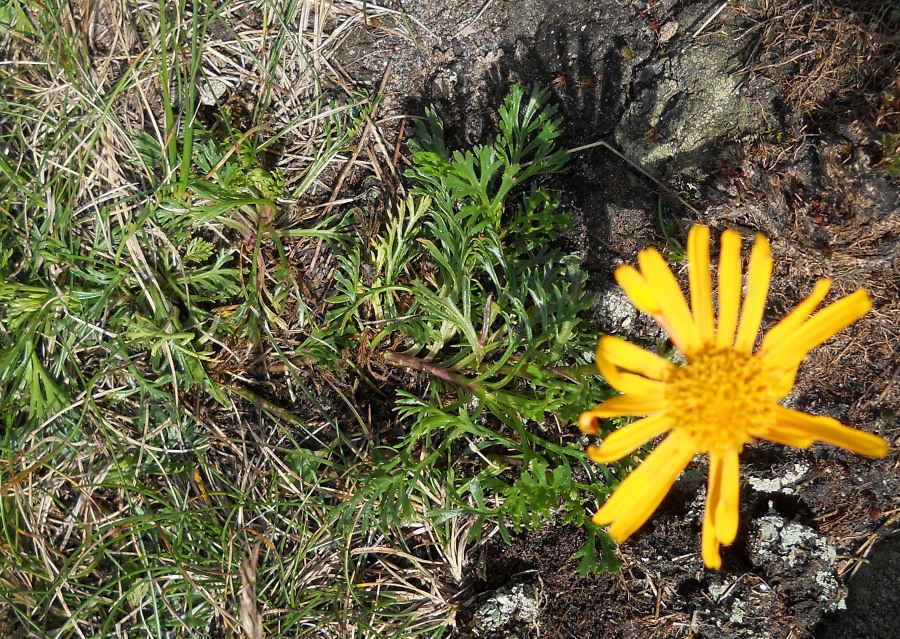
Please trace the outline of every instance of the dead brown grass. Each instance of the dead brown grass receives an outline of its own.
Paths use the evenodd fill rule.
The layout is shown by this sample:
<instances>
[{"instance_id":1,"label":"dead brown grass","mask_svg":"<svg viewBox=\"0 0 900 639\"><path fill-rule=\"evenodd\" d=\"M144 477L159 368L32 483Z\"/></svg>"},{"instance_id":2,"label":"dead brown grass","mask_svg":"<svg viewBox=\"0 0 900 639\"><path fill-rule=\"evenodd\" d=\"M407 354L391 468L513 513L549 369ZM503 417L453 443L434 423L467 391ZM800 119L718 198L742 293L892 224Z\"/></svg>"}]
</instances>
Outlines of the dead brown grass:
<instances>
[{"instance_id":1,"label":"dead brown grass","mask_svg":"<svg viewBox=\"0 0 900 639\"><path fill-rule=\"evenodd\" d=\"M789 111L802 114L852 111L860 93L877 91L896 76L898 50L896 19L891 17L896 3L883 0L864 0L860 2L843 2L839 0L814 0L810 2L776 2L769 0L757 0L738 4L734 11L749 23L741 36L754 41L754 50L747 70L751 75L762 74L780 81L783 87L785 103Z\"/></svg>"}]
</instances>

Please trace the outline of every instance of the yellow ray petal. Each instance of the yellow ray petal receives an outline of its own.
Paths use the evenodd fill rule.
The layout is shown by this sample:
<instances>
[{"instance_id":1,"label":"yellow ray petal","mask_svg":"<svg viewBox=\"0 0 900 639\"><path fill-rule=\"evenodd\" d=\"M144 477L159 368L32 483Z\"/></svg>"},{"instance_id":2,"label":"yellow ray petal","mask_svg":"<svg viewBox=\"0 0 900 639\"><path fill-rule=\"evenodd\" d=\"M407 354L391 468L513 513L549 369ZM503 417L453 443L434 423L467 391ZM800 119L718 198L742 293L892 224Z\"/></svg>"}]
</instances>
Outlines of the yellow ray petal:
<instances>
[{"instance_id":1,"label":"yellow ray petal","mask_svg":"<svg viewBox=\"0 0 900 639\"><path fill-rule=\"evenodd\" d=\"M749 353L752 349L760 327L767 299L773 264L771 250L768 242L763 235L757 234L755 243L752 250L747 271L747 293L741 313L740 322L734 347L739 352Z\"/></svg>"},{"instance_id":2,"label":"yellow ray petal","mask_svg":"<svg viewBox=\"0 0 900 639\"><path fill-rule=\"evenodd\" d=\"M688 460L694 454L685 444L684 437L674 433L668 436L636 469L623 480L606 502L593 517L594 522L604 526L620 516L620 511L628 511L636 501L647 489L648 485L656 483L661 474L669 465L677 452L689 455ZM665 487L667 491L672 482Z\"/></svg>"},{"instance_id":3,"label":"yellow ray petal","mask_svg":"<svg viewBox=\"0 0 900 639\"><path fill-rule=\"evenodd\" d=\"M694 322L686 301L675 277L662 256L655 249L649 248L641 251L637 257L643 274L660 308L660 313L665 319L665 323L661 323L668 333L672 341L679 350L688 357L699 349L701 345L699 330Z\"/></svg>"},{"instance_id":4,"label":"yellow ray petal","mask_svg":"<svg viewBox=\"0 0 900 639\"><path fill-rule=\"evenodd\" d=\"M706 505L706 511L710 514L711 522L715 525L715 514L717 511L721 493L721 487L722 483L721 478L723 457L717 453L710 453L709 458L709 468ZM717 540L719 535L716 535Z\"/></svg>"},{"instance_id":5,"label":"yellow ray petal","mask_svg":"<svg viewBox=\"0 0 900 639\"><path fill-rule=\"evenodd\" d=\"M589 435L596 435L600 433L599 422L599 418L595 417L590 411L585 411L580 414L578 421L578 426L582 433Z\"/></svg>"},{"instance_id":6,"label":"yellow ray petal","mask_svg":"<svg viewBox=\"0 0 900 639\"><path fill-rule=\"evenodd\" d=\"M610 524L608 531L610 536L619 543L623 542L640 528L647 521L663 500L671 487L671 483L667 486L661 483L650 485L648 490L632 508L624 512L621 517Z\"/></svg>"},{"instance_id":7,"label":"yellow ray petal","mask_svg":"<svg viewBox=\"0 0 900 639\"><path fill-rule=\"evenodd\" d=\"M597 357L597 366L608 384L618 391L636 396L661 396L665 390L665 383L660 381L652 380L645 377L622 371L605 357Z\"/></svg>"},{"instance_id":8,"label":"yellow ray petal","mask_svg":"<svg viewBox=\"0 0 900 639\"><path fill-rule=\"evenodd\" d=\"M763 358L772 365L785 369L798 366L812 349L820 345L867 313L872 307L872 300L864 289L858 289L853 293L838 300L822 309L799 328L772 345L769 352Z\"/></svg>"},{"instance_id":9,"label":"yellow ray petal","mask_svg":"<svg viewBox=\"0 0 900 639\"><path fill-rule=\"evenodd\" d=\"M717 532L709 512L709 507L707 507L702 526L701 555L707 568L714 569L720 569L722 565L721 557L719 551L720 545L716 535Z\"/></svg>"},{"instance_id":10,"label":"yellow ray petal","mask_svg":"<svg viewBox=\"0 0 900 639\"><path fill-rule=\"evenodd\" d=\"M660 307L651 289L643 275L639 271L628 265L621 265L616 269L614 276L616 280L638 310L649 315L654 316L660 314Z\"/></svg>"},{"instance_id":11,"label":"yellow ray petal","mask_svg":"<svg viewBox=\"0 0 900 639\"><path fill-rule=\"evenodd\" d=\"M799 368L795 367L790 369L782 371L776 373L772 373L771 384L771 389L775 398L780 400L787 396L793 388L798 370Z\"/></svg>"},{"instance_id":12,"label":"yellow ray petal","mask_svg":"<svg viewBox=\"0 0 900 639\"><path fill-rule=\"evenodd\" d=\"M715 514L718 508L721 492L722 457L717 454L710 454L710 466L708 479L706 504L702 529L701 552L705 565L710 568L717 569L721 567L721 560L719 552L720 544L715 519Z\"/></svg>"},{"instance_id":13,"label":"yellow ray petal","mask_svg":"<svg viewBox=\"0 0 900 639\"><path fill-rule=\"evenodd\" d=\"M609 463L620 459L629 454L648 441L668 431L671 427L671 422L668 416L663 413L641 419L613 432L604 439L601 447L597 448L590 457L595 463Z\"/></svg>"},{"instance_id":14,"label":"yellow ray petal","mask_svg":"<svg viewBox=\"0 0 900 639\"><path fill-rule=\"evenodd\" d=\"M737 450L726 450L721 455L721 468L719 492L719 497L714 516L717 540L723 545L730 545L734 540L737 534L739 515L739 459Z\"/></svg>"},{"instance_id":15,"label":"yellow ray petal","mask_svg":"<svg viewBox=\"0 0 900 639\"><path fill-rule=\"evenodd\" d=\"M727 348L733 346L737 324L741 298L741 264L740 255L741 243L740 234L736 231L729 229L721 233L718 278L718 294L719 308L716 343L721 348Z\"/></svg>"},{"instance_id":16,"label":"yellow ray petal","mask_svg":"<svg viewBox=\"0 0 900 639\"><path fill-rule=\"evenodd\" d=\"M751 433L756 439L763 439L784 445L804 449L809 447L813 444L814 439L806 433L795 428L788 427L778 423L774 423L767 426L764 432L759 434Z\"/></svg>"},{"instance_id":17,"label":"yellow ray petal","mask_svg":"<svg viewBox=\"0 0 900 639\"><path fill-rule=\"evenodd\" d=\"M597 360L604 359L623 369L643 375L651 379L664 381L668 378L672 371L676 368L674 364L659 356L626 341L612 336L602 336L599 341L597 352Z\"/></svg>"},{"instance_id":18,"label":"yellow ray petal","mask_svg":"<svg viewBox=\"0 0 900 639\"><path fill-rule=\"evenodd\" d=\"M664 396L647 396L617 395L605 401L593 409L585 412L596 418L606 418L624 416L641 416L653 414L664 410L667 404Z\"/></svg>"},{"instance_id":19,"label":"yellow ray petal","mask_svg":"<svg viewBox=\"0 0 900 639\"><path fill-rule=\"evenodd\" d=\"M617 514L610 521L609 535L621 543L639 529L658 507L679 475L693 456L693 450L682 442L670 436L627 478L606 504ZM632 489L621 498L616 499L618 493L628 480L632 480ZM641 473L651 458L658 455L658 460ZM606 506L595 516L601 520L606 519L601 514ZM671 446L664 446L669 441L673 442Z\"/></svg>"},{"instance_id":20,"label":"yellow ray petal","mask_svg":"<svg viewBox=\"0 0 900 639\"><path fill-rule=\"evenodd\" d=\"M883 457L889 452L889 446L885 440L872 434L845 426L833 418L813 416L777 405L776 410L776 423L781 426L796 430L798 434L803 433L815 440L843 448L858 454L873 457Z\"/></svg>"},{"instance_id":21,"label":"yellow ray petal","mask_svg":"<svg viewBox=\"0 0 900 639\"><path fill-rule=\"evenodd\" d=\"M757 356L763 357L767 351L783 343L790 341L796 331L808 320L810 315L825 297L830 289L831 279L822 279L817 282L809 296L800 303L797 307L766 334Z\"/></svg>"},{"instance_id":22,"label":"yellow ray petal","mask_svg":"<svg viewBox=\"0 0 900 639\"><path fill-rule=\"evenodd\" d=\"M687 251L691 302L693 317L698 329L701 341L705 344L712 344L715 338L711 286L709 246L710 238L710 232L708 227L701 225L695 225L689 230Z\"/></svg>"}]
</instances>

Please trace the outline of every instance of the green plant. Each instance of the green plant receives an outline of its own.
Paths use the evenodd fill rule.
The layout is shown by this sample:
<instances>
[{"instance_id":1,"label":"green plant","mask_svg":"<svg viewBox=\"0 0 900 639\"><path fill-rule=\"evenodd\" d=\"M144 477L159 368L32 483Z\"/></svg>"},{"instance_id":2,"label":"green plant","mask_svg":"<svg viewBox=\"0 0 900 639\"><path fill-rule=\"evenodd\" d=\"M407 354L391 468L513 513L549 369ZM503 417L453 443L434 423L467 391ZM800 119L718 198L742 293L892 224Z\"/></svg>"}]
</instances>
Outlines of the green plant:
<instances>
[{"instance_id":1,"label":"green plant","mask_svg":"<svg viewBox=\"0 0 900 639\"><path fill-rule=\"evenodd\" d=\"M881 151L882 157L878 165L888 172L892 177L900 177L900 135L885 134L882 138L881 143Z\"/></svg>"},{"instance_id":2,"label":"green plant","mask_svg":"<svg viewBox=\"0 0 900 639\"><path fill-rule=\"evenodd\" d=\"M411 144L413 165L407 174L415 186L382 235L374 239L367 264L359 251L348 256L337 279L340 291L331 300L340 310L334 316L342 331L366 340L383 366L408 368L426 374L425 395L399 391L396 409L407 435L373 451L367 474L357 483L355 498L366 526L402 525L423 517L439 523L461 516L473 516L472 536L478 538L487 522L495 522L505 540L514 532L535 528L559 514L564 522L586 523L585 497L607 492L612 481L597 481L570 429L581 407L603 398L607 389L585 373L595 340L578 329L590 301L578 260L554 243L571 222L557 200L542 184L542 179L565 168L566 154L555 147L560 128L546 90L525 91L516 85L499 110L499 134L489 142L465 151L449 151L437 113L429 109ZM608 552L597 559L592 550L599 530L592 528L590 544L582 552L583 570L611 566L615 562Z\"/></svg>"}]
</instances>

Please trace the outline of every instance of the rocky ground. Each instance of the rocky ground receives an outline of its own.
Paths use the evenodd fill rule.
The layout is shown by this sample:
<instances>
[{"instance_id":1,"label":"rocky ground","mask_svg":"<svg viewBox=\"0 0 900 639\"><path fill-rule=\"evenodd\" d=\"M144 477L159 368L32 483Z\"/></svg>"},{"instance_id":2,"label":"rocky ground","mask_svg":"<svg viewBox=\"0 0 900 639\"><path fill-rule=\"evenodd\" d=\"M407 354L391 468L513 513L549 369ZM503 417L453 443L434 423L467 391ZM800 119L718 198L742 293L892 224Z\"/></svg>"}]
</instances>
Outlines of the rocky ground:
<instances>
[{"instance_id":1,"label":"rocky ground","mask_svg":"<svg viewBox=\"0 0 900 639\"><path fill-rule=\"evenodd\" d=\"M900 186L896 137L900 130L900 22L888 2L756 2L576 0L407 1L351 33L340 59L350 78L387 91L380 115L420 114L424 105L435 103L460 145L476 142L492 131L496 106L512 82L549 84L560 106L574 162L556 186L579 224L568 240L583 254L599 296L595 320L601 329L651 343L660 336L651 322L632 311L612 283L611 270L650 243L677 255L687 226L693 221L765 234L772 240L776 267L767 320L775 321L808 293L817 277L833 277L838 295L864 285L876 300L872 313L810 356L789 402L800 409L837 418L900 444L897 416L900 409ZM897 447L887 459L867 460L820 445L804 452L760 443L743 455L742 524L737 543L725 550L723 571L705 571L698 553L705 469L699 464L684 475L651 523L618 550L624 566L618 574L579 577L572 554L583 541L583 531L557 526L519 539L511 546L490 543L473 551L467 584L461 584L455 636L648 638L652 637L874 639L897 637L900 497Z\"/></svg>"}]
</instances>

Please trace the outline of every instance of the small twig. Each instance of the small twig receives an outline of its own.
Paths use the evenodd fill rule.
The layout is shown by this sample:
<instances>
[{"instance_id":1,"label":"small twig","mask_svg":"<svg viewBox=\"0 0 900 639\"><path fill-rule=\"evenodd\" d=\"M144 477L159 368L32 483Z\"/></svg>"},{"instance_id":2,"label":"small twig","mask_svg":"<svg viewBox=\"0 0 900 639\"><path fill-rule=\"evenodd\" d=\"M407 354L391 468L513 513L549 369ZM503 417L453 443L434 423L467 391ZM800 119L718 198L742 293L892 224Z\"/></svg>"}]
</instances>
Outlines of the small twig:
<instances>
[{"instance_id":1,"label":"small twig","mask_svg":"<svg viewBox=\"0 0 900 639\"><path fill-rule=\"evenodd\" d=\"M720 5L700 27L692 34L692 38L697 38L704 29L726 8L729 3L725 2Z\"/></svg>"},{"instance_id":2,"label":"small twig","mask_svg":"<svg viewBox=\"0 0 900 639\"><path fill-rule=\"evenodd\" d=\"M261 542L257 542L253 547L249 555L241 560L241 568L240 575L241 579L240 604L241 625L247 639L264 639L264 631L262 618L258 611L256 586Z\"/></svg>"},{"instance_id":3,"label":"small twig","mask_svg":"<svg viewBox=\"0 0 900 639\"><path fill-rule=\"evenodd\" d=\"M492 292L488 296L483 309L482 326L482 332L481 337L478 341L479 347L483 348L487 342L489 334L491 316Z\"/></svg>"},{"instance_id":4,"label":"small twig","mask_svg":"<svg viewBox=\"0 0 900 639\"><path fill-rule=\"evenodd\" d=\"M221 386L230 390L240 397L274 416L298 427L305 428L308 426L306 422L290 411L277 405L254 392L236 380L230 382Z\"/></svg>"},{"instance_id":5,"label":"small twig","mask_svg":"<svg viewBox=\"0 0 900 639\"><path fill-rule=\"evenodd\" d=\"M457 39L469 35L474 25L482 16L493 2L493 0L486 0L486 1L477 14L467 21L461 27L452 37L452 39Z\"/></svg>"},{"instance_id":6,"label":"small twig","mask_svg":"<svg viewBox=\"0 0 900 639\"><path fill-rule=\"evenodd\" d=\"M437 35L426 24L416 17L408 15L405 11L398 10L371 3L366 0L347 0L349 4L354 4L366 6L376 9L381 13L398 16L415 24L425 32L430 37L437 39Z\"/></svg>"},{"instance_id":7,"label":"small twig","mask_svg":"<svg viewBox=\"0 0 900 639\"><path fill-rule=\"evenodd\" d=\"M900 364L895 369L892 375L885 385L884 389L880 393L875 402L880 402L884 400L887 396L895 382L897 381L900 376Z\"/></svg>"},{"instance_id":8,"label":"small twig","mask_svg":"<svg viewBox=\"0 0 900 639\"><path fill-rule=\"evenodd\" d=\"M857 552L853 559L855 563L847 579L849 582L854 577L861 566L868 562L868 556L872 550L875 544L882 536L881 530L889 529L896 522L900 519L900 512L897 512L878 527L862 545Z\"/></svg>"},{"instance_id":9,"label":"small twig","mask_svg":"<svg viewBox=\"0 0 900 639\"><path fill-rule=\"evenodd\" d=\"M396 167L399 159L403 137L405 131L406 121L405 117L401 119L400 128L396 142L394 152L392 159L392 164Z\"/></svg>"},{"instance_id":10,"label":"small twig","mask_svg":"<svg viewBox=\"0 0 900 639\"><path fill-rule=\"evenodd\" d=\"M0 495L4 494L12 488L23 482L34 472L44 467L44 465L59 453L65 446L65 444L61 444L45 455L20 473L11 478L10 480L0 486ZM13 461L17 461L24 456L20 456Z\"/></svg>"},{"instance_id":11,"label":"small twig","mask_svg":"<svg viewBox=\"0 0 900 639\"><path fill-rule=\"evenodd\" d=\"M600 146L608 150L620 159L628 164L670 195L676 199L684 206L692 211L699 216L701 212L687 202L677 193L658 179L654 177L633 161L605 141L599 141L573 148L566 151L570 154Z\"/></svg>"},{"instance_id":12,"label":"small twig","mask_svg":"<svg viewBox=\"0 0 900 639\"><path fill-rule=\"evenodd\" d=\"M406 315L381 319L360 321L359 323L364 326L379 326L395 322L398 322L418 317L414 314Z\"/></svg>"},{"instance_id":13,"label":"small twig","mask_svg":"<svg viewBox=\"0 0 900 639\"><path fill-rule=\"evenodd\" d=\"M233 142L231 146L216 165L203 177L203 181L207 181L222 168L232 155L236 153L239 155L239 149L241 144L251 136L258 132L271 130L266 125L258 125L251 128L241 135L239 139Z\"/></svg>"},{"instance_id":14,"label":"small twig","mask_svg":"<svg viewBox=\"0 0 900 639\"><path fill-rule=\"evenodd\" d=\"M341 172L332 191L329 204L333 205L346 179L353 167L373 130L376 126L370 116L366 116L366 126L365 126L353 154ZM391 73L393 61L389 60L377 93L381 95L385 92L386 85ZM326 209L326 214L330 209L330 207Z\"/></svg>"},{"instance_id":15,"label":"small twig","mask_svg":"<svg viewBox=\"0 0 900 639\"><path fill-rule=\"evenodd\" d=\"M754 72L772 68L776 68L788 65L802 58L818 53L818 50L814 49L809 51L804 51L786 60L779 61L779 62L753 68Z\"/></svg>"}]
</instances>

